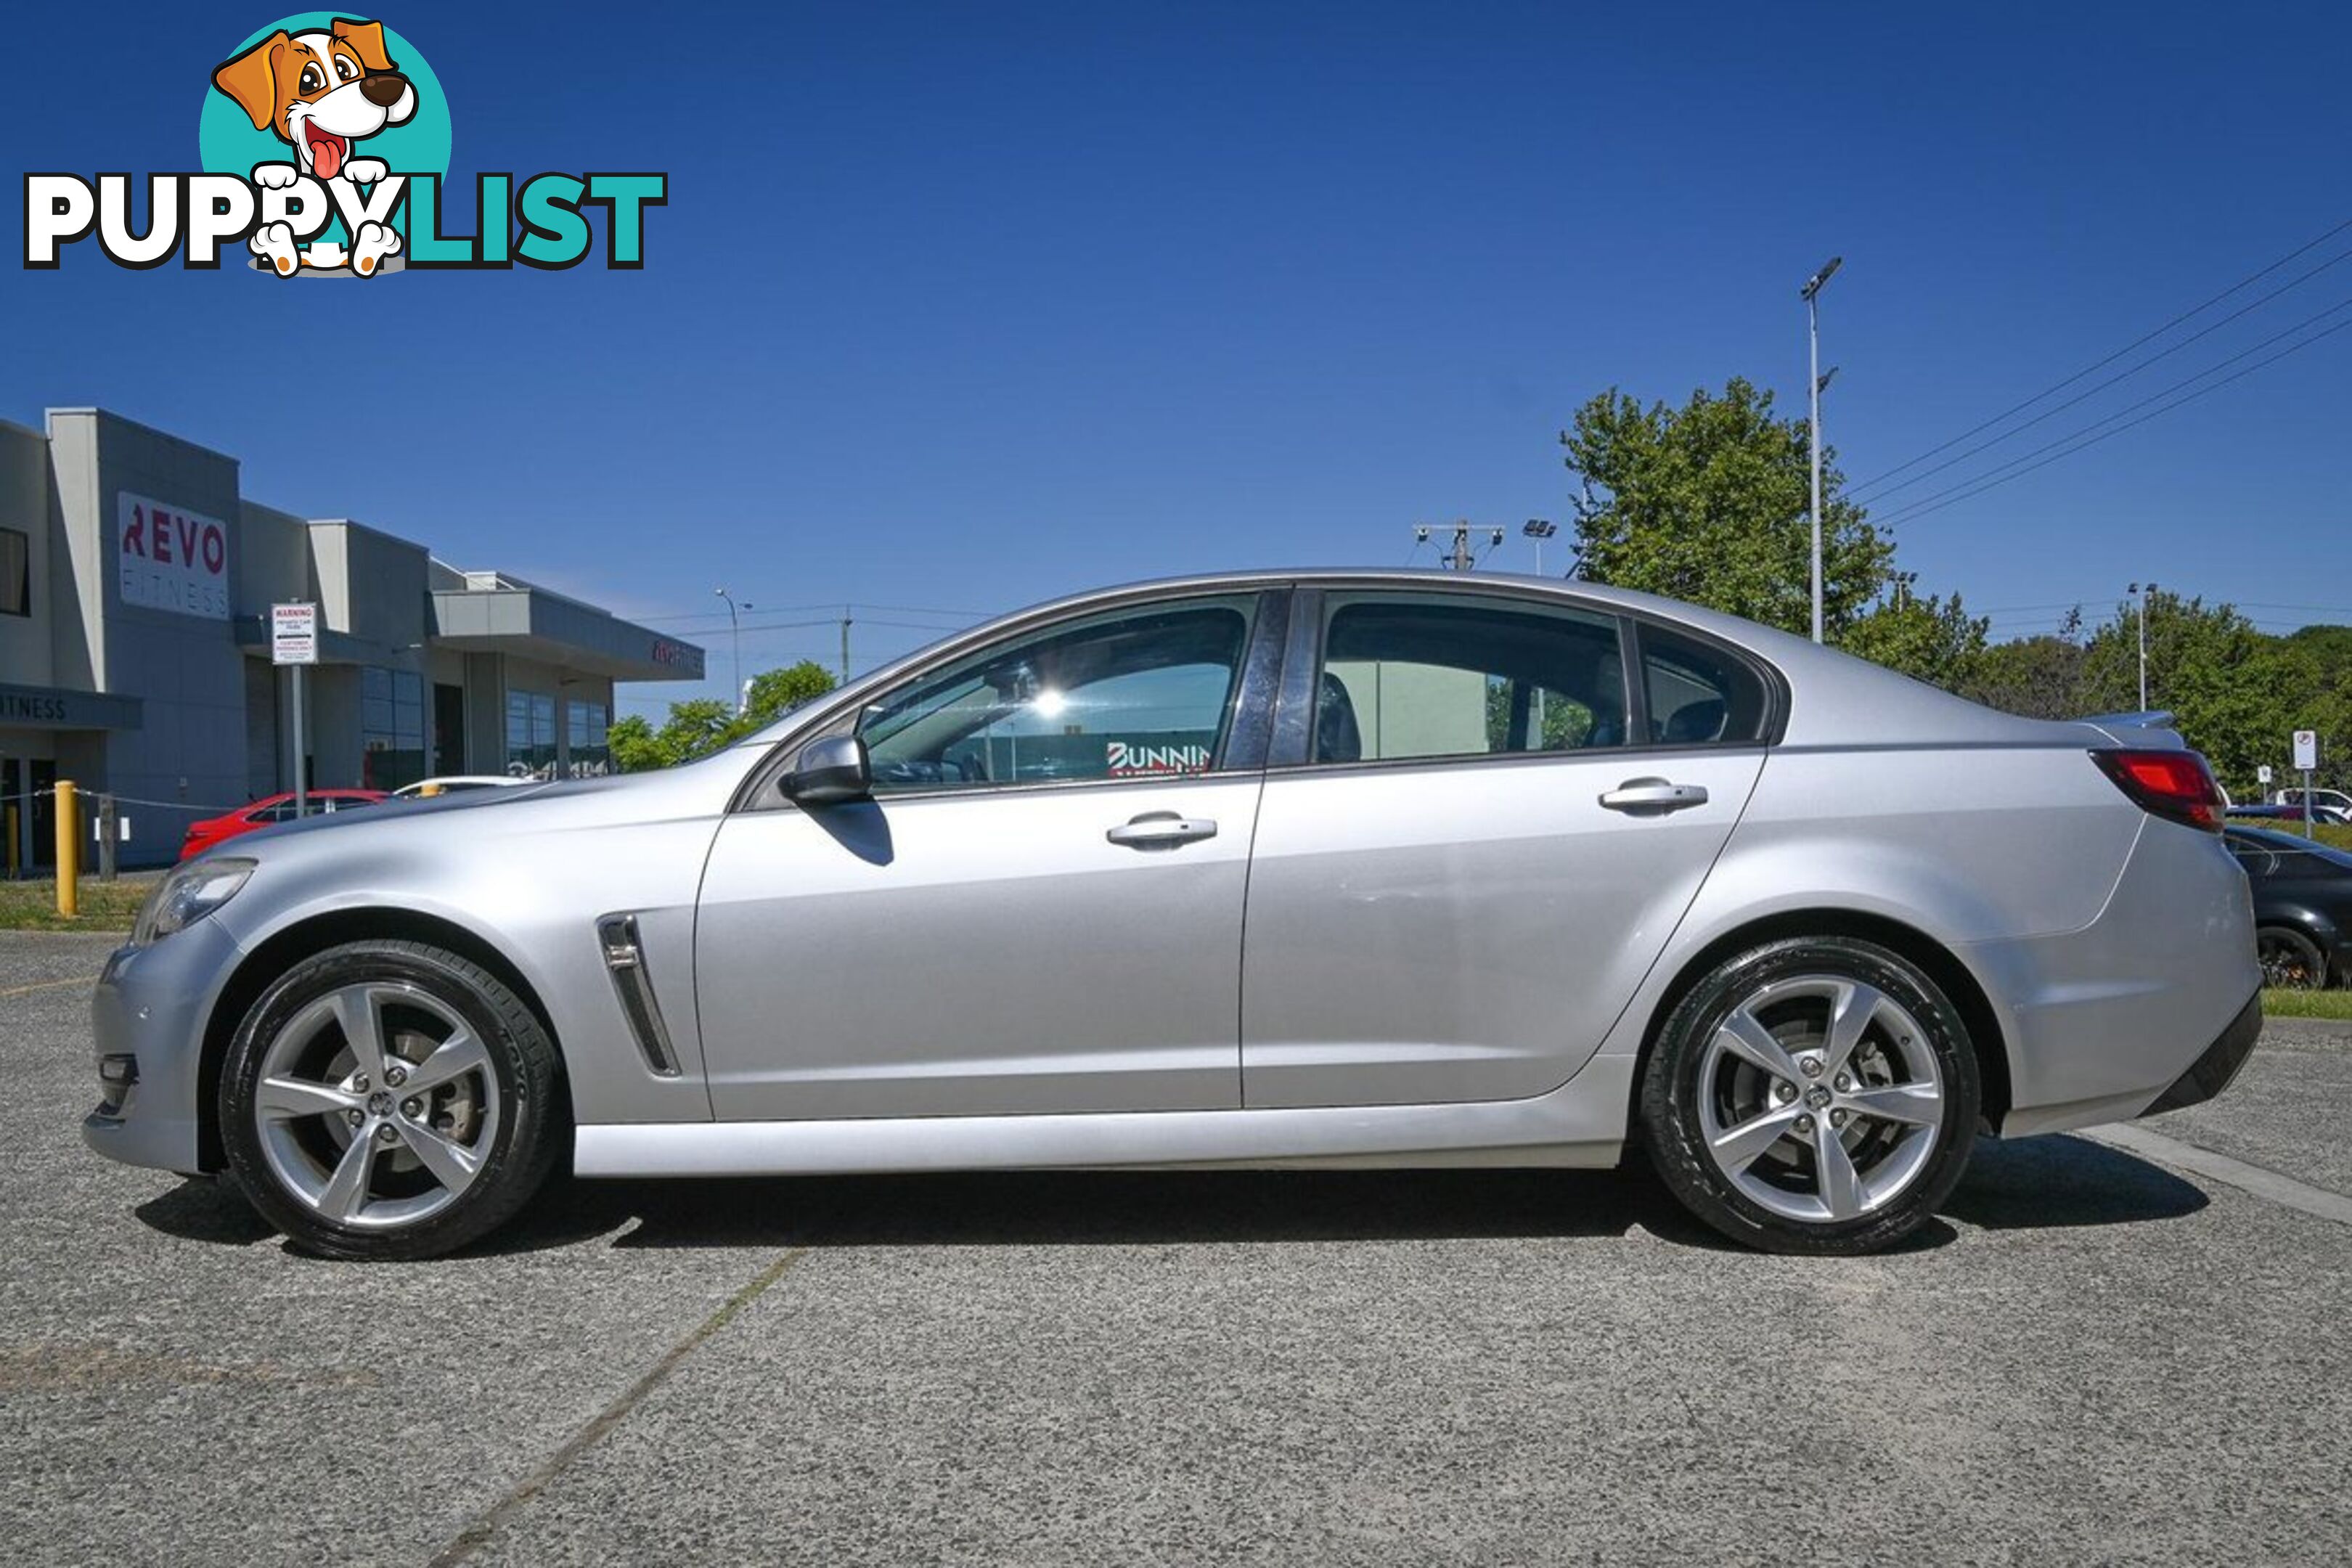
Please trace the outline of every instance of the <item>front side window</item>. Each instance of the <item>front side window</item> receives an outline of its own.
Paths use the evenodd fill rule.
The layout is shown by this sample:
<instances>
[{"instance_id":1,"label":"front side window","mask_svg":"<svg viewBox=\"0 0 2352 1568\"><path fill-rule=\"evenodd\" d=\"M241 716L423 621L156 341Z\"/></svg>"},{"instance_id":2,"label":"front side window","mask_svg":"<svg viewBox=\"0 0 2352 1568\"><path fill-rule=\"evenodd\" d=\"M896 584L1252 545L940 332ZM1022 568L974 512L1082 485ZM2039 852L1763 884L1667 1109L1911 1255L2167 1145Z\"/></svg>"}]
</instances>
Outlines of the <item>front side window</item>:
<instances>
[{"instance_id":1,"label":"front side window","mask_svg":"<svg viewBox=\"0 0 2352 1568\"><path fill-rule=\"evenodd\" d=\"M857 731L866 742L877 794L1199 773L1219 767L1249 637L1255 601L1237 597L1190 600L1117 612L1056 626L983 651L922 677L865 709Z\"/></svg>"},{"instance_id":2,"label":"front side window","mask_svg":"<svg viewBox=\"0 0 2352 1568\"><path fill-rule=\"evenodd\" d=\"M1316 700L1312 760L1327 763L1591 750L1624 744L1628 714L1617 619L1584 611L1454 595L1421 597L1369 595L1338 600L1328 611Z\"/></svg>"}]
</instances>

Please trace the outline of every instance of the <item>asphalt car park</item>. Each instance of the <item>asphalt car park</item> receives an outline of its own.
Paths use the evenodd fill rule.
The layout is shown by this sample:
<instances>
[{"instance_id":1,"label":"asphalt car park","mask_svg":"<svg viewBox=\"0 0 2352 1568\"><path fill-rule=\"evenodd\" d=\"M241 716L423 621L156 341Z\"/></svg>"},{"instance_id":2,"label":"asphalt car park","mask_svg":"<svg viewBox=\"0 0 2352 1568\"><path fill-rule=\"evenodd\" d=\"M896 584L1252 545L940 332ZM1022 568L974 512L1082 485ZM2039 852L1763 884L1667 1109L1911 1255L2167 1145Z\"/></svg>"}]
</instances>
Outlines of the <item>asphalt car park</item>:
<instances>
[{"instance_id":1,"label":"asphalt car park","mask_svg":"<svg viewBox=\"0 0 2352 1568\"><path fill-rule=\"evenodd\" d=\"M565 1186L483 1247L432 1264L340 1265L292 1252L226 1188L98 1160L77 1134L93 1092L87 994L110 938L0 936L0 1123L10 1154L0 1212L0 1522L16 1562L863 1562L2120 1561L2337 1562L2352 1538L2351 1166L2338 1131L2352 1106L2352 1029L2275 1020L2240 1081L2216 1102L2137 1125L2137 1152L2078 1134L1986 1145L1934 1225L1894 1255L1850 1259L1768 1258L1721 1244L1642 1173L1068 1173Z\"/></svg>"}]
</instances>

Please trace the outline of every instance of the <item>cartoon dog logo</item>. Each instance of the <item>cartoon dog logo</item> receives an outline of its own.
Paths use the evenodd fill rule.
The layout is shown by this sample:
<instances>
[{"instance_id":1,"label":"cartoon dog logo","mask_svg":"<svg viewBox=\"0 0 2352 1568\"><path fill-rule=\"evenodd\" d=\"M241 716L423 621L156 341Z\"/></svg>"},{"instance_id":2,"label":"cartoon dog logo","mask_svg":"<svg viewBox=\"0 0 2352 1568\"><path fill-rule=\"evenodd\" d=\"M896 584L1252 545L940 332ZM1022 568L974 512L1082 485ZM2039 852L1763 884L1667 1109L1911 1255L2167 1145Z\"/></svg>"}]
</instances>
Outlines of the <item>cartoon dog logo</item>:
<instances>
[{"instance_id":1,"label":"cartoon dog logo","mask_svg":"<svg viewBox=\"0 0 2352 1568\"><path fill-rule=\"evenodd\" d=\"M276 32L214 70L213 84L240 107L257 129L269 131L292 149L294 161L255 166L251 178L264 188L289 187L305 174L322 182L341 179L360 186L382 181L390 171L382 160L355 154L355 143L415 114L415 89L386 53L380 22L338 17L323 31ZM365 222L352 235L348 253L342 241L321 239L299 247L288 223L264 224L248 240L249 248L286 278L301 267L324 271L348 267L360 277L375 275L385 257L401 249L401 235L387 223Z\"/></svg>"}]
</instances>

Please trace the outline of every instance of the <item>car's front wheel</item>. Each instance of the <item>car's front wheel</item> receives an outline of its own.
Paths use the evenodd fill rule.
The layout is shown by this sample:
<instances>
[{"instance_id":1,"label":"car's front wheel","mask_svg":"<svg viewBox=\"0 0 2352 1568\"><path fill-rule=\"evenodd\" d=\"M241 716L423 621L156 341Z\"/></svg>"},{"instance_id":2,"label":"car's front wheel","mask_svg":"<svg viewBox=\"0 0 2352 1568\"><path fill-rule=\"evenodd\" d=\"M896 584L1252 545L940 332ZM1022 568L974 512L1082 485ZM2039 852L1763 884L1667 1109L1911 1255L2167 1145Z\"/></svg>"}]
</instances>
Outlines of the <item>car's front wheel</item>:
<instances>
[{"instance_id":1,"label":"car's front wheel","mask_svg":"<svg viewBox=\"0 0 2352 1568\"><path fill-rule=\"evenodd\" d=\"M1964 1171L1977 1126L1980 1089L1976 1057L1963 1020L1941 989L1915 963L1879 944L1843 937L1778 941L1733 956L1699 979L1669 1016L1653 1051L1642 1089L1641 1119L1651 1160L1680 1200L1713 1227L1746 1244L1780 1253L1856 1254L1885 1247L1921 1225Z\"/></svg>"},{"instance_id":2,"label":"car's front wheel","mask_svg":"<svg viewBox=\"0 0 2352 1568\"><path fill-rule=\"evenodd\" d=\"M298 963L262 994L245 1016L224 1065L219 1106L227 1162L255 1207L303 1247L335 1258L391 1259L439 1256L479 1237L512 1215L544 1181L561 1148L560 1059L538 1016L498 977L460 956L424 943L370 940L331 948Z\"/></svg>"}]
</instances>

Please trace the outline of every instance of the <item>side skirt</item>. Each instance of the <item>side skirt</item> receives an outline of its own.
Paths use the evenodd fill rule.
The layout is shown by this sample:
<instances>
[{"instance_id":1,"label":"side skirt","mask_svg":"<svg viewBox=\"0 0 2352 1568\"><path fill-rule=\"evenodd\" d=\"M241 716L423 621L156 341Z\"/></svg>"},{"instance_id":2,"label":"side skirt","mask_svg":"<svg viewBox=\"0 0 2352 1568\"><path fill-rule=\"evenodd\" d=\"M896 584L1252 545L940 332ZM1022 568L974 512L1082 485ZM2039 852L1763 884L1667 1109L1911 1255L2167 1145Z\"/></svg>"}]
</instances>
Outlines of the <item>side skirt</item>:
<instances>
[{"instance_id":1,"label":"side skirt","mask_svg":"<svg viewBox=\"0 0 2352 1568\"><path fill-rule=\"evenodd\" d=\"M1472 1164L1610 1167L1621 1158L1633 1067L1632 1057L1600 1057L1560 1089L1529 1100L1459 1104L779 1121L723 1121L583 1125L576 1130L574 1173L585 1177L792 1175L1064 1167L1293 1166L1410 1167Z\"/></svg>"}]
</instances>

